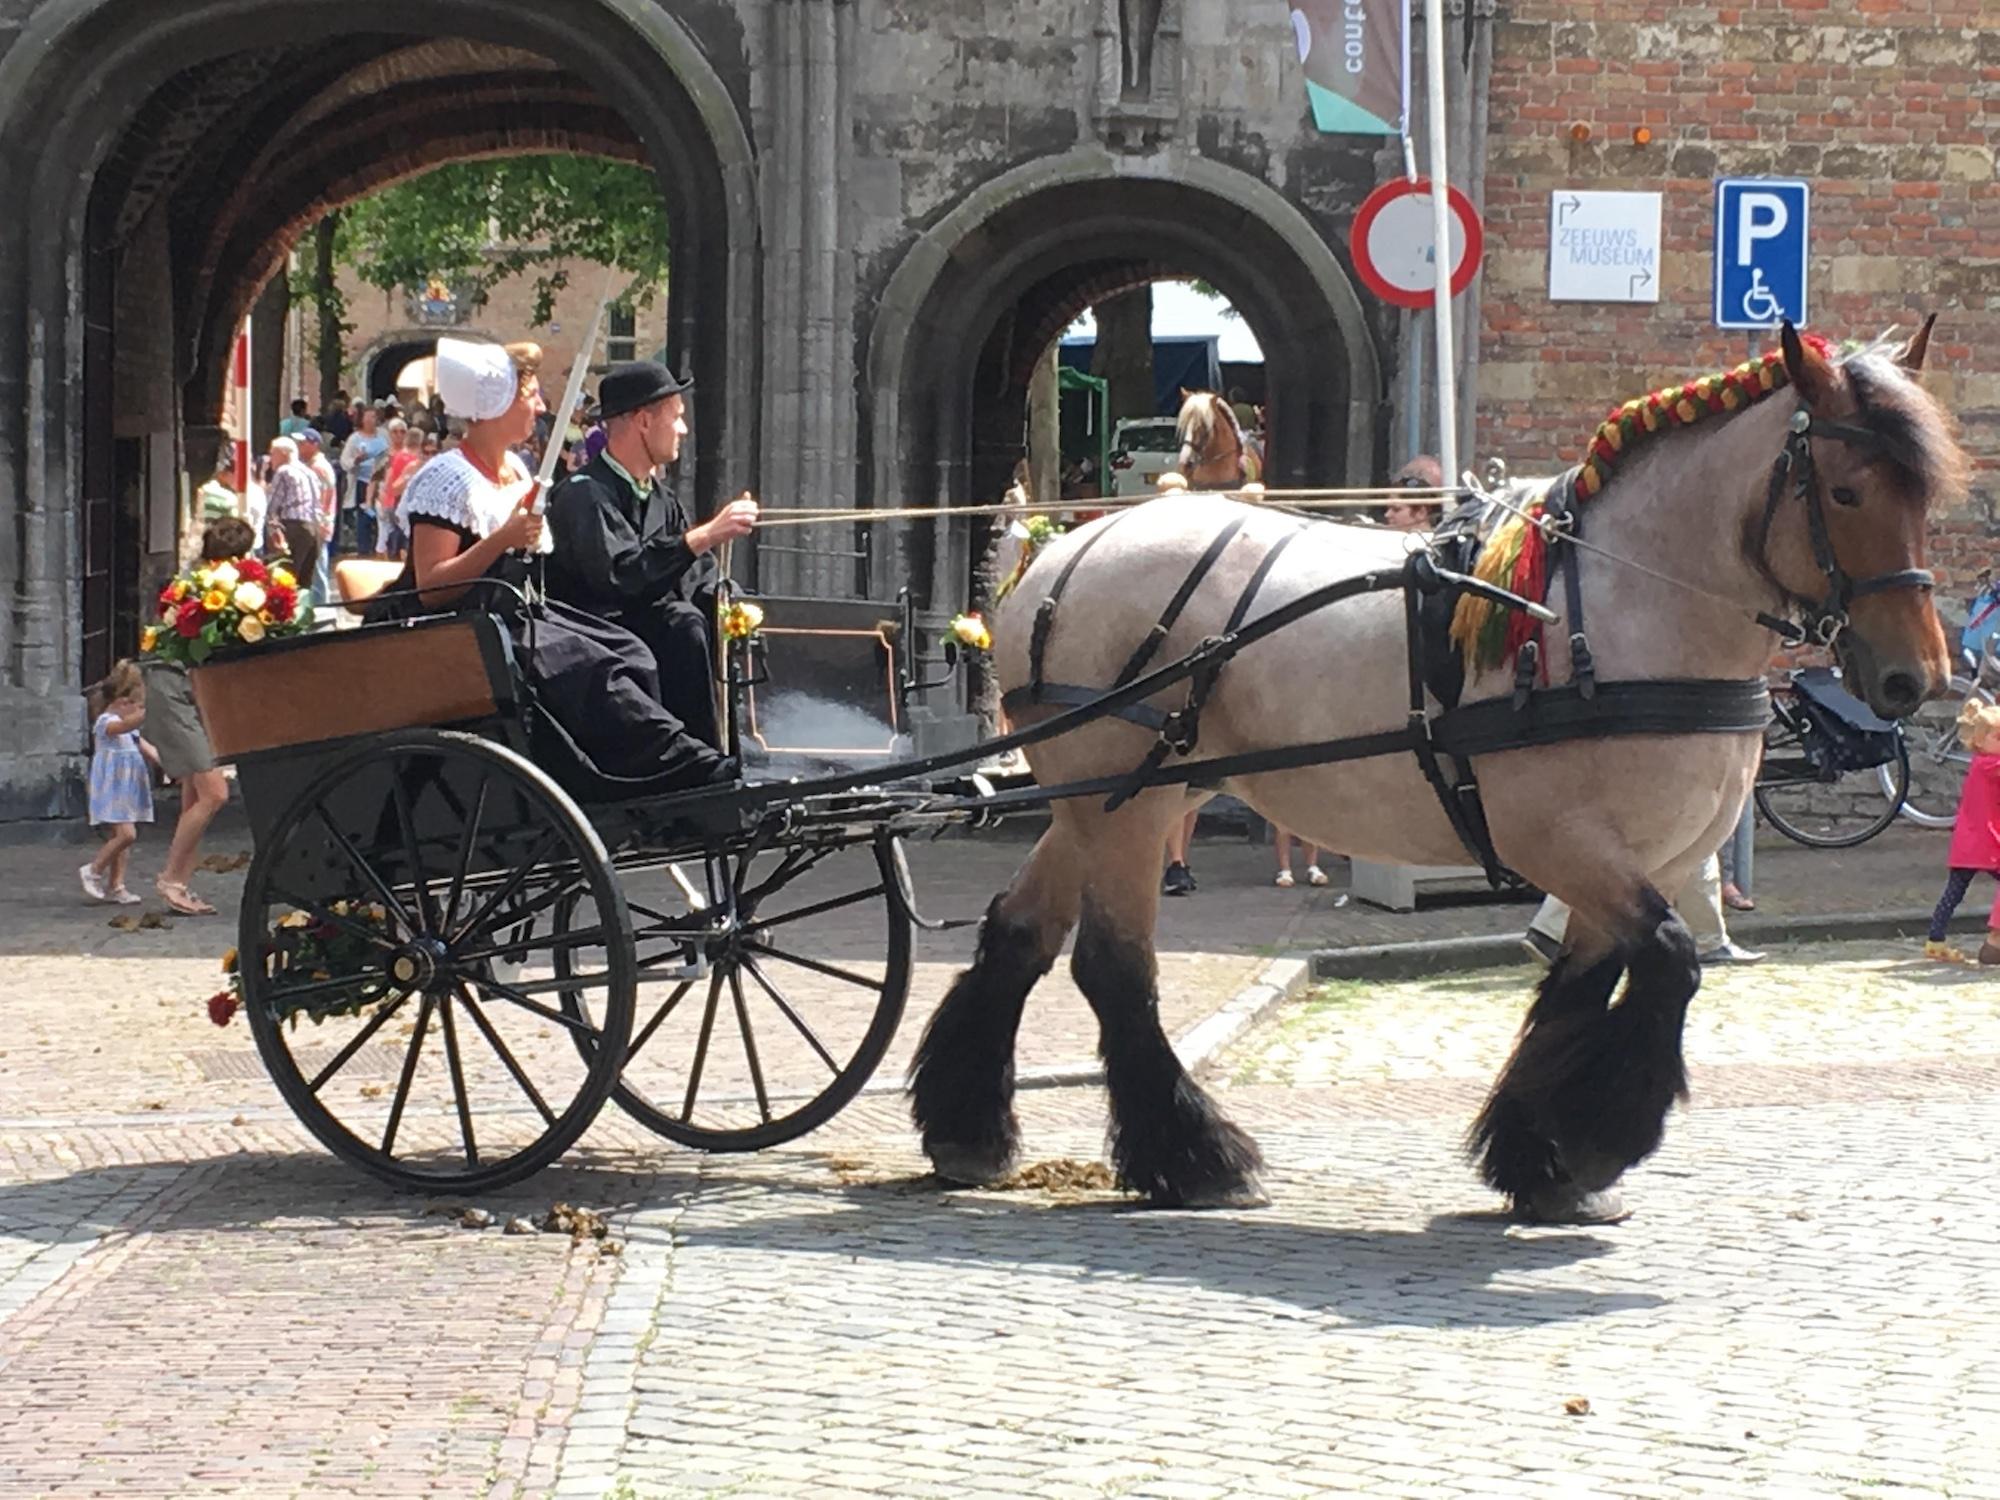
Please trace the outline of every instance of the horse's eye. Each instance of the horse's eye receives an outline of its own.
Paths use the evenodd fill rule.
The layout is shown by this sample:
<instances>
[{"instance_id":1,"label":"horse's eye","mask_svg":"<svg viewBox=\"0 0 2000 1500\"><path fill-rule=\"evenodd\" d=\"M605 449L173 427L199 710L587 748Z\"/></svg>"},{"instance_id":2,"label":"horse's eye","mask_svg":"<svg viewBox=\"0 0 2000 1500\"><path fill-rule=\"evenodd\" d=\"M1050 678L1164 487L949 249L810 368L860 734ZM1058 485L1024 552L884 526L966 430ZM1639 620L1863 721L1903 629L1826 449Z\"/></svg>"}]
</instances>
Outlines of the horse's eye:
<instances>
[{"instance_id":1,"label":"horse's eye","mask_svg":"<svg viewBox=\"0 0 2000 1500\"><path fill-rule=\"evenodd\" d=\"M1853 488L1838 486L1831 489L1830 494L1835 503L1845 507L1857 507L1862 503L1861 498Z\"/></svg>"}]
</instances>

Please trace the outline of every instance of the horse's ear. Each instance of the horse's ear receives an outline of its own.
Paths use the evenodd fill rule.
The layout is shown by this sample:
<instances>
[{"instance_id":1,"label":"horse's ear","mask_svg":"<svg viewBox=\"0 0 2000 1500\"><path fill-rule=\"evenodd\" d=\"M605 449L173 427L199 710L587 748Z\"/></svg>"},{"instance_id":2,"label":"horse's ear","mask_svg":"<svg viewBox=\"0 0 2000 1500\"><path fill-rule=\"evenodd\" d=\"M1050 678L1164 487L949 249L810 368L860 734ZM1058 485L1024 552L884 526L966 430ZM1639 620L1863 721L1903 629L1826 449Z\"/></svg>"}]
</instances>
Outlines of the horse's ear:
<instances>
[{"instance_id":1,"label":"horse's ear","mask_svg":"<svg viewBox=\"0 0 2000 1500\"><path fill-rule=\"evenodd\" d=\"M1922 369L1927 352L1928 344L1938 314L1934 312L1926 316L1920 328L1903 347L1896 357L1898 365L1909 371L1917 372Z\"/></svg>"},{"instance_id":2,"label":"horse's ear","mask_svg":"<svg viewBox=\"0 0 2000 1500\"><path fill-rule=\"evenodd\" d=\"M1193 398L1196 393L1184 386L1179 386L1179 393L1181 400L1185 402Z\"/></svg>"},{"instance_id":3,"label":"horse's ear","mask_svg":"<svg viewBox=\"0 0 2000 1500\"><path fill-rule=\"evenodd\" d=\"M1810 407L1826 399L1838 383L1838 376L1831 363L1816 345L1805 344L1791 320L1787 319L1781 325L1781 344L1784 362L1790 382L1804 404Z\"/></svg>"}]
</instances>

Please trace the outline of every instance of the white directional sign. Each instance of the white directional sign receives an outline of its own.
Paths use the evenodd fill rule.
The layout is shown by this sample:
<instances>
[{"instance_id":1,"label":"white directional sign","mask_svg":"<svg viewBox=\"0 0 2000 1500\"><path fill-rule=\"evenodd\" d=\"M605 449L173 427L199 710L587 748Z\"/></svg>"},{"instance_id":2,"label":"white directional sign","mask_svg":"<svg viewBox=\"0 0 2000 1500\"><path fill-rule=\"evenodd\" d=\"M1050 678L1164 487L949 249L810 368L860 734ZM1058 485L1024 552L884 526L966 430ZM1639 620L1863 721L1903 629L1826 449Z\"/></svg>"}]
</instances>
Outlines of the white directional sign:
<instances>
[{"instance_id":1,"label":"white directional sign","mask_svg":"<svg viewBox=\"0 0 2000 1500\"><path fill-rule=\"evenodd\" d=\"M1634 303L1657 303L1660 297L1662 194L1654 192L1556 190L1551 197L1549 295L1552 300Z\"/></svg>"}]
</instances>

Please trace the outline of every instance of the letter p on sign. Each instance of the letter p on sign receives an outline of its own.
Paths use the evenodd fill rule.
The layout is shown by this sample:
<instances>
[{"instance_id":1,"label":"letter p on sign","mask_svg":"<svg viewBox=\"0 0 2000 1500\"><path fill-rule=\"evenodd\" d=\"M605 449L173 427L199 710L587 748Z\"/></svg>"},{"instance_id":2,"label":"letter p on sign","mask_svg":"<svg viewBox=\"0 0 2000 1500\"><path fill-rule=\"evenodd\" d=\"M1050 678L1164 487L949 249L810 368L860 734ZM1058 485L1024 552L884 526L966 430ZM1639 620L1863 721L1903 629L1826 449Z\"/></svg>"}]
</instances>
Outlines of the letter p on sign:
<instances>
[{"instance_id":1,"label":"letter p on sign","mask_svg":"<svg viewBox=\"0 0 2000 1500\"><path fill-rule=\"evenodd\" d=\"M1738 220L1736 239L1736 263L1743 268L1756 264L1754 249L1757 242L1778 238L1784 234L1789 222L1789 210L1784 198L1774 193L1752 191L1739 194L1737 202Z\"/></svg>"}]
</instances>

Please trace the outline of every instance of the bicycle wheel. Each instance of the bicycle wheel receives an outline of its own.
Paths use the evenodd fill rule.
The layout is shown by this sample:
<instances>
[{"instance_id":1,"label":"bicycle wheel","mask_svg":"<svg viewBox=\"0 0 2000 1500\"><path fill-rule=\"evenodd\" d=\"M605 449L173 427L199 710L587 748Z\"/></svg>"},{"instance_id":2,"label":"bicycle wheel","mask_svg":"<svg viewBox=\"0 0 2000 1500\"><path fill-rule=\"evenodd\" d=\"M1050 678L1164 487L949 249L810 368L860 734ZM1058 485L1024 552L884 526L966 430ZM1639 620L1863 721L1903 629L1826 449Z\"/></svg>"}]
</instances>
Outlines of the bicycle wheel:
<instances>
[{"instance_id":1,"label":"bicycle wheel","mask_svg":"<svg viewBox=\"0 0 2000 1500\"><path fill-rule=\"evenodd\" d=\"M1896 758L1883 766L1847 773L1827 773L1797 724L1781 712L1766 732L1765 756L1754 790L1756 806L1773 828L1794 841L1813 848L1849 848L1868 841L1896 820L1909 786L1910 766L1907 744L1899 734Z\"/></svg>"},{"instance_id":2,"label":"bicycle wheel","mask_svg":"<svg viewBox=\"0 0 2000 1500\"><path fill-rule=\"evenodd\" d=\"M1953 676L1948 696L1926 702L1903 726L1909 761L1909 789L1901 811L1904 818L1924 828L1948 828L1954 824L1964 777L1973 756L1960 742L1957 732L1957 715L1968 698L1991 703L1993 695L1969 676ZM1891 764L1878 768L1885 794L1889 791L1893 772Z\"/></svg>"}]
</instances>

